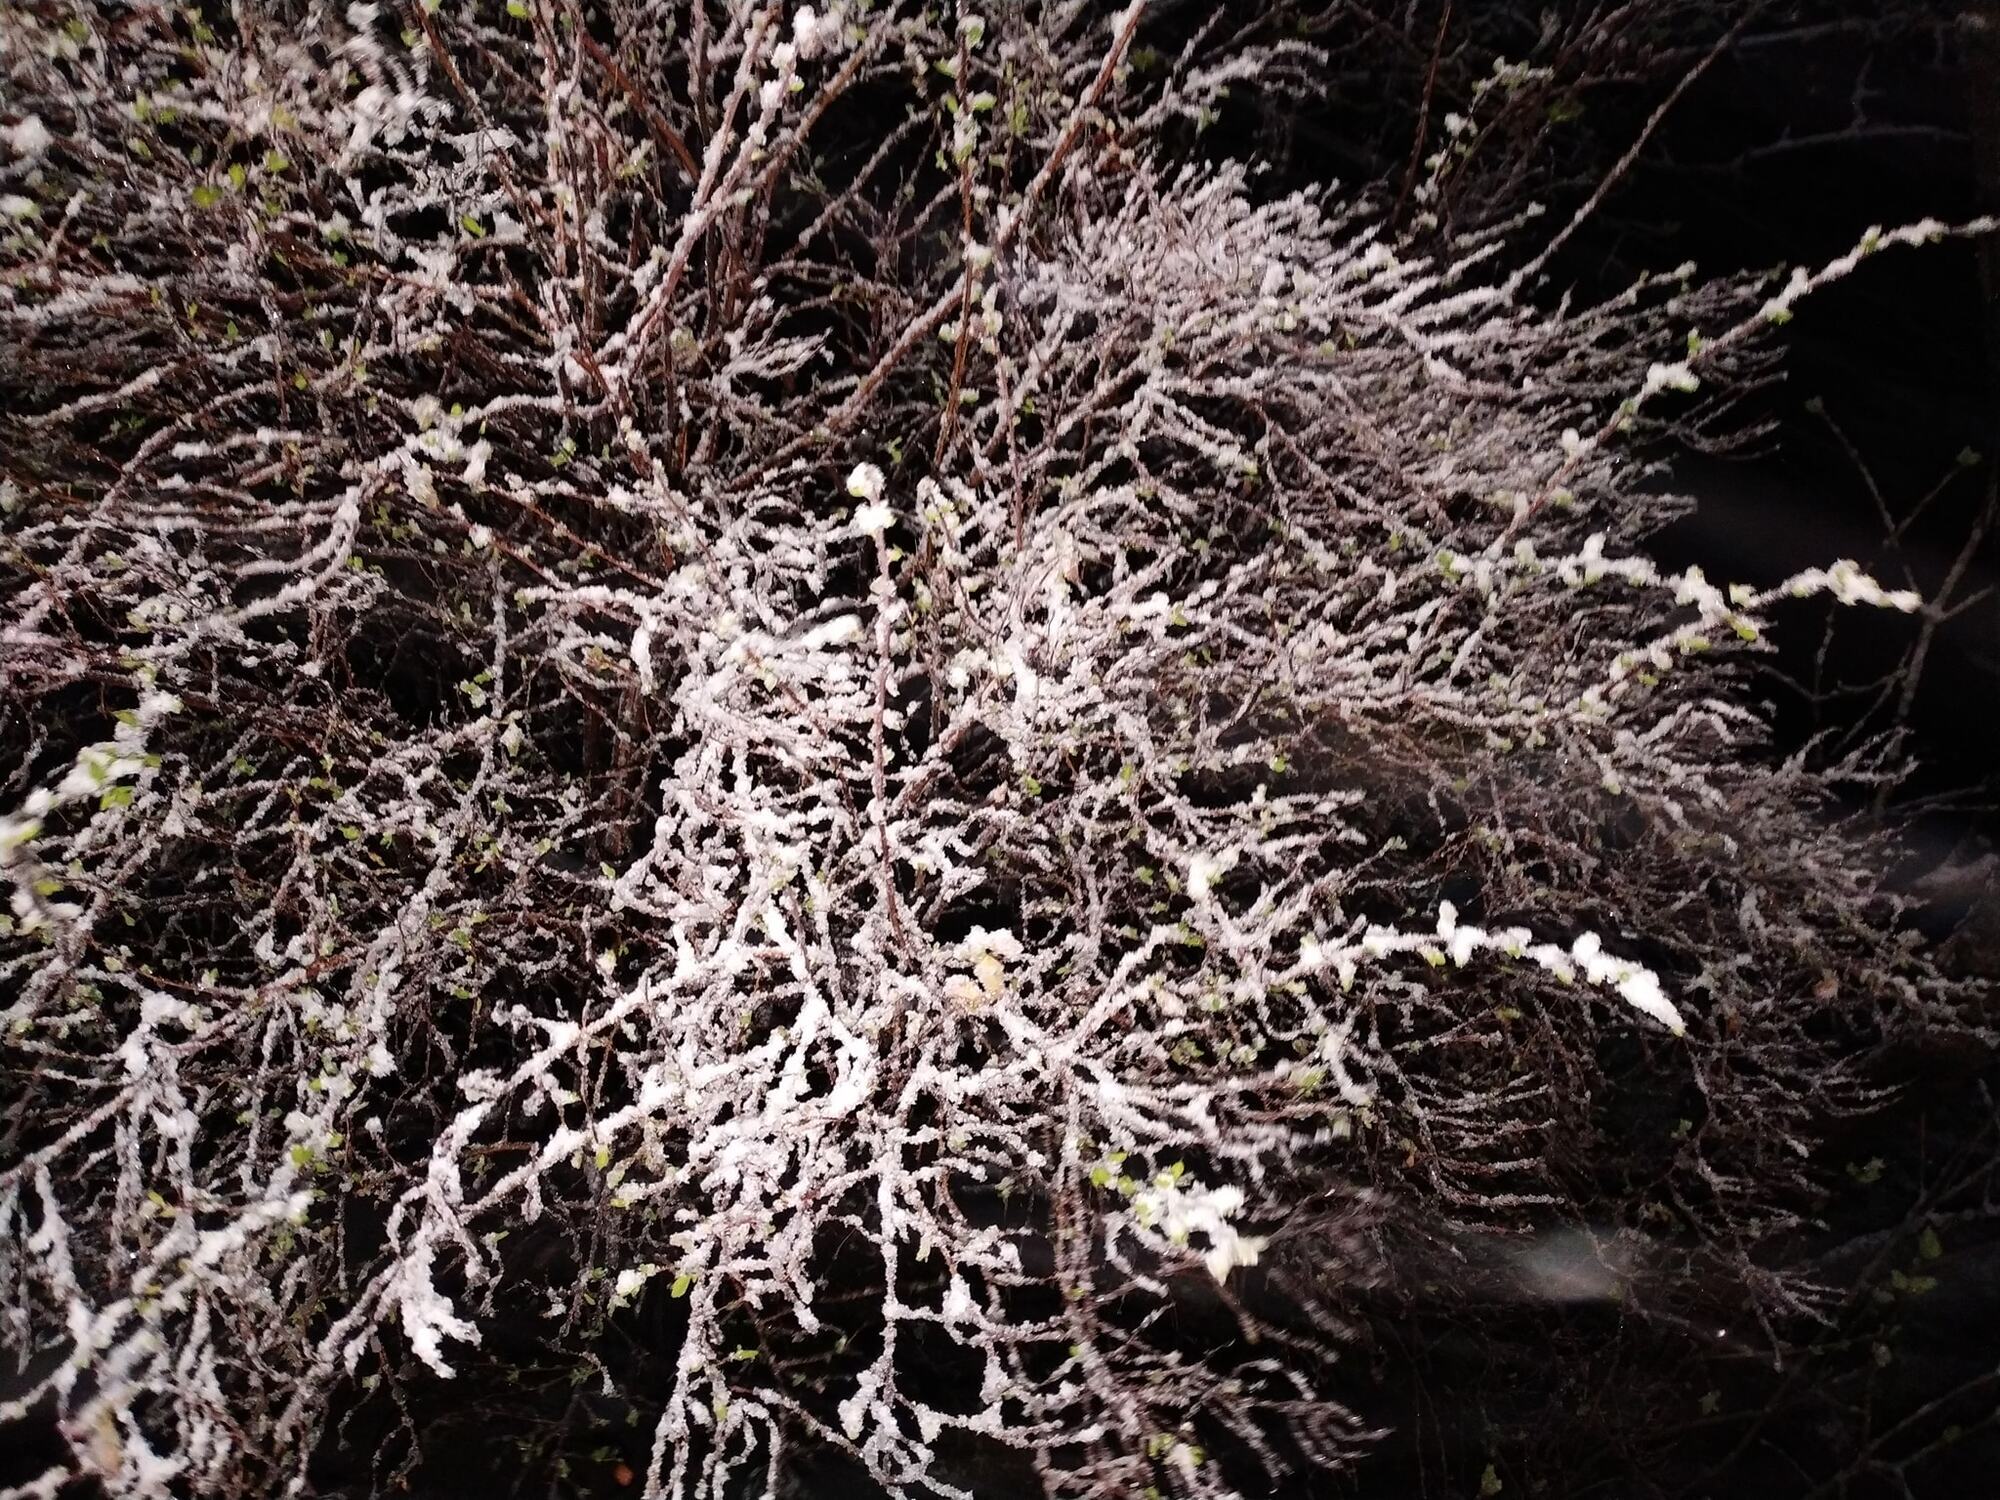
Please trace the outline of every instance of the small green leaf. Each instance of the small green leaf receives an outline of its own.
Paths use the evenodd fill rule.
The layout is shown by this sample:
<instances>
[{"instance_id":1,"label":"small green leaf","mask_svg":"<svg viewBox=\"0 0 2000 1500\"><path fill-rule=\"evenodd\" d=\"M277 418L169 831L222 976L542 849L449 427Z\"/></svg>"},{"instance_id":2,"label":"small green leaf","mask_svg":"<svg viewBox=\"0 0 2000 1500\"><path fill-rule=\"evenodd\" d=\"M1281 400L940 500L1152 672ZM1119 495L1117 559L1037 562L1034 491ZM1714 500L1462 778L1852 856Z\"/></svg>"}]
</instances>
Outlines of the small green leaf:
<instances>
[{"instance_id":1,"label":"small green leaf","mask_svg":"<svg viewBox=\"0 0 2000 1500\"><path fill-rule=\"evenodd\" d=\"M676 1276L670 1287L671 1298L678 1299L684 1298L693 1284L694 1278L692 1274L684 1272Z\"/></svg>"},{"instance_id":2,"label":"small green leaf","mask_svg":"<svg viewBox=\"0 0 2000 1500\"><path fill-rule=\"evenodd\" d=\"M220 188L213 184L204 183L198 185L192 190L191 199L196 208L205 210L214 207L221 201L222 193Z\"/></svg>"}]
</instances>

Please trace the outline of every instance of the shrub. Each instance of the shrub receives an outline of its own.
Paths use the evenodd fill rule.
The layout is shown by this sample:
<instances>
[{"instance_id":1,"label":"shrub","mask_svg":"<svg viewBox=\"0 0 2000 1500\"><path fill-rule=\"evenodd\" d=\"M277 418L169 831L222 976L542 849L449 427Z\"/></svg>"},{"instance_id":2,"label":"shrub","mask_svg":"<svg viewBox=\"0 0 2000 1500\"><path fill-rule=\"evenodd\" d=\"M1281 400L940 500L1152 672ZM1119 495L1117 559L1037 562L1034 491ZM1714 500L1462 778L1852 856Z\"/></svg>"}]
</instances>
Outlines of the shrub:
<instances>
[{"instance_id":1,"label":"shrub","mask_svg":"<svg viewBox=\"0 0 2000 1500\"><path fill-rule=\"evenodd\" d=\"M1267 38L1146 51L1142 9L1026 8L989 23L898 8L513 4L9 12L5 558L7 1132L0 1153L0 1280L27 1381L0 1416L55 1400L72 1460L116 1494L258 1495L321 1486L342 1434L381 1433L372 1483L411 1475L462 1379L471 1422L548 1446L611 1408L639 1423L644 1494L777 1492L830 1453L897 1493L968 1494L958 1463L1015 1461L1051 1494L1225 1496L1338 1462L1367 1435L1336 1382L1326 1247L1396 1206L1472 1232L1601 1215L1667 1253L1747 1278L1769 1318L1810 1311L1814 1290L1757 1259L1810 1203L1816 1122L1868 1103L1870 1050L1905 1027L1957 1024L1954 1002L1878 887L1886 846L1838 816L1836 789L1894 775L1892 748L1777 758L1747 675L1794 594L1915 611L1846 562L1759 589L1662 572L1643 539L1676 510L1633 438L1756 370L1766 331L1861 256L1943 232L1920 224L1781 287L1669 277L1600 305L1535 309L1527 211L1427 254L1382 233L1373 196L1263 192L1256 171L1186 149L1233 82L1304 86L1313 49Z\"/></svg>"}]
</instances>

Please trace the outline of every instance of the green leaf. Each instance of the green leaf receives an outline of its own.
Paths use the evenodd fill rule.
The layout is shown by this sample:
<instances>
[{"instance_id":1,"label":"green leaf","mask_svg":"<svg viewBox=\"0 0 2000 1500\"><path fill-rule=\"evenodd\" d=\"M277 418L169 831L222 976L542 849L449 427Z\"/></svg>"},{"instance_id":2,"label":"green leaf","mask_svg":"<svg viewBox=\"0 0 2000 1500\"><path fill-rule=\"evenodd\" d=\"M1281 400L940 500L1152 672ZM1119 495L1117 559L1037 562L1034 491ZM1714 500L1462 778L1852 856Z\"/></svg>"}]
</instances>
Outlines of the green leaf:
<instances>
[{"instance_id":1,"label":"green leaf","mask_svg":"<svg viewBox=\"0 0 2000 1500\"><path fill-rule=\"evenodd\" d=\"M529 18L530 12L526 0L509 0L506 7L508 15L518 20L525 20Z\"/></svg>"},{"instance_id":2,"label":"green leaf","mask_svg":"<svg viewBox=\"0 0 2000 1500\"><path fill-rule=\"evenodd\" d=\"M1498 1474L1495 1466L1489 1463L1483 1470L1479 1484L1479 1494L1483 1500L1490 1500L1502 1492L1504 1485Z\"/></svg>"},{"instance_id":3,"label":"green leaf","mask_svg":"<svg viewBox=\"0 0 2000 1500\"><path fill-rule=\"evenodd\" d=\"M203 183L196 186L191 193L191 200L196 208L205 210L216 206L222 199L222 190L214 184Z\"/></svg>"},{"instance_id":4,"label":"green leaf","mask_svg":"<svg viewBox=\"0 0 2000 1500\"><path fill-rule=\"evenodd\" d=\"M135 789L129 785L117 785L106 790L99 798L100 810L129 807L134 799Z\"/></svg>"},{"instance_id":5,"label":"green leaf","mask_svg":"<svg viewBox=\"0 0 2000 1500\"><path fill-rule=\"evenodd\" d=\"M1921 1233L1918 1240L1918 1252L1921 1258L1928 1261L1933 1261L1941 1258L1944 1252L1941 1239L1934 1227L1926 1226Z\"/></svg>"},{"instance_id":6,"label":"green leaf","mask_svg":"<svg viewBox=\"0 0 2000 1500\"><path fill-rule=\"evenodd\" d=\"M675 1299L684 1298L693 1284L694 1278L692 1274L684 1272L676 1276L670 1287L670 1296Z\"/></svg>"}]
</instances>

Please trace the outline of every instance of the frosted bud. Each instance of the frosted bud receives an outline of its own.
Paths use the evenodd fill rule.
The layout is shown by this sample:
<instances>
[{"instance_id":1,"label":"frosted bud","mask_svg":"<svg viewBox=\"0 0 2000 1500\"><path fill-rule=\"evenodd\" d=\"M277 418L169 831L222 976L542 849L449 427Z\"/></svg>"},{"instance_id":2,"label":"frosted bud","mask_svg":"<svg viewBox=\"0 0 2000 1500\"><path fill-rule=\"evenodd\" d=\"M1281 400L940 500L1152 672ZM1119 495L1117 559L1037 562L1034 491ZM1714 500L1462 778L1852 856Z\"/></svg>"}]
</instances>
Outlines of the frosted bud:
<instances>
[{"instance_id":1,"label":"frosted bud","mask_svg":"<svg viewBox=\"0 0 2000 1500\"><path fill-rule=\"evenodd\" d=\"M29 115L5 130L12 153L18 157L37 158L44 154L52 143L52 137L38 116Z\"/></svg>"},{"instance_id":2,"label":"frosted bud","mask_svg":"<svg viewBox=\"0 0 2000 1500\"><path fill-rule=\"evenodd\" d=\"M893 522L893 511L885 501L870 501L857 508L850 524L853 532L859 535L881 536Z\"/></svg>"},{"instance_id":3,"label":"frosted bud","mask_svg":"<svg viewBox=\"0 0 2000 1500\"><path fill-rule=\"evenodd\" d=\"M847 478L846 485L848 494L858 499L871 502L878 501L883 494L885 481L881 468L871 463L863 462L856 465Z\"/></svg>"},{"instance_id":4,"label":"frosted bud","mask_svg":"<svg viewBox=\"0 0 2000 1500\"><path fill-rule=\"evenodd\" d=\"M1190 897L1198 901L1208 896L1217 878L1235 865L1237 858L1236 851L1231 850L1216 854L1205 851L1197 853L1189 861L1186 887Z\"/></svg>"}]
</instances>

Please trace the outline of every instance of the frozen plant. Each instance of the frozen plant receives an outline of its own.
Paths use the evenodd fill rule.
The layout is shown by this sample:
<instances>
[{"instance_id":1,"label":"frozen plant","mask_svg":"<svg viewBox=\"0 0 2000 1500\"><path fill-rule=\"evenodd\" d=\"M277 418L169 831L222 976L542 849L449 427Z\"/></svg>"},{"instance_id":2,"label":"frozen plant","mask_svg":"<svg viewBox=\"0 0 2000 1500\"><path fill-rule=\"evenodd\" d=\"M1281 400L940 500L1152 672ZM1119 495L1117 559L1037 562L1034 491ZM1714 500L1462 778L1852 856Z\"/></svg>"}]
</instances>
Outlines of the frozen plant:
<instances>
[{"instance_id":1,"label":"frozen plant","mask_svg":"<svg viewBox=\"0 0 2000 1500\"><path fill-rule=\"evenodd\" d=\"M1867 1046L1957 1012L1877 889L1885 851L1833 815L1831 789L1894 771L1880 747L1831 766L1774 758L1746 670L1800 593L1899 615L1922 607L1844 563L1755 587L1662 573L1643 539L1677 504L1644 485L1628 433L1753 368L1767 328L1842 264L1784 287L1649 281L1608 304L1542 310L1502 268L1528 217L1428 256L1391 236L1368 194L1266 192L1246 166L1166 150L1237 79L1302 84L1312 49L1228 43L1217 26L1137 67L1145 8L573 3L326 4L7 8L1 398L8 501L0 618L4 753L0 1279L11 1371L0 1422L54 1402L70 1459L10 1494L47 1496L85 1472L117 1496L311 1494L357 1445L377 1487L412 1481L424 1441L461 1405L495 1432L567 1435L586 1400L623 1404L642 1496L781 1492L821 1453L896 1495L965 1495L963 1454L1015 1463L1050 1495L1230 1497L1342 1461L1366 1435L1340 1401L1309 1197L1360 1220L1389 1197L1474 1229L1568 1212L1591 1183L1623 1221L1734 1267L1805 1212L1823 1111L1864 1105ZM1610 1106L1641 1090L1699 1118L1672 1136ZM1242 1337L1188 1343L1168 1312L1201 1305ZM1812 1287L1764 1278L1770 1316L1811 1309Z\"/></svg>"}]
</instances>

